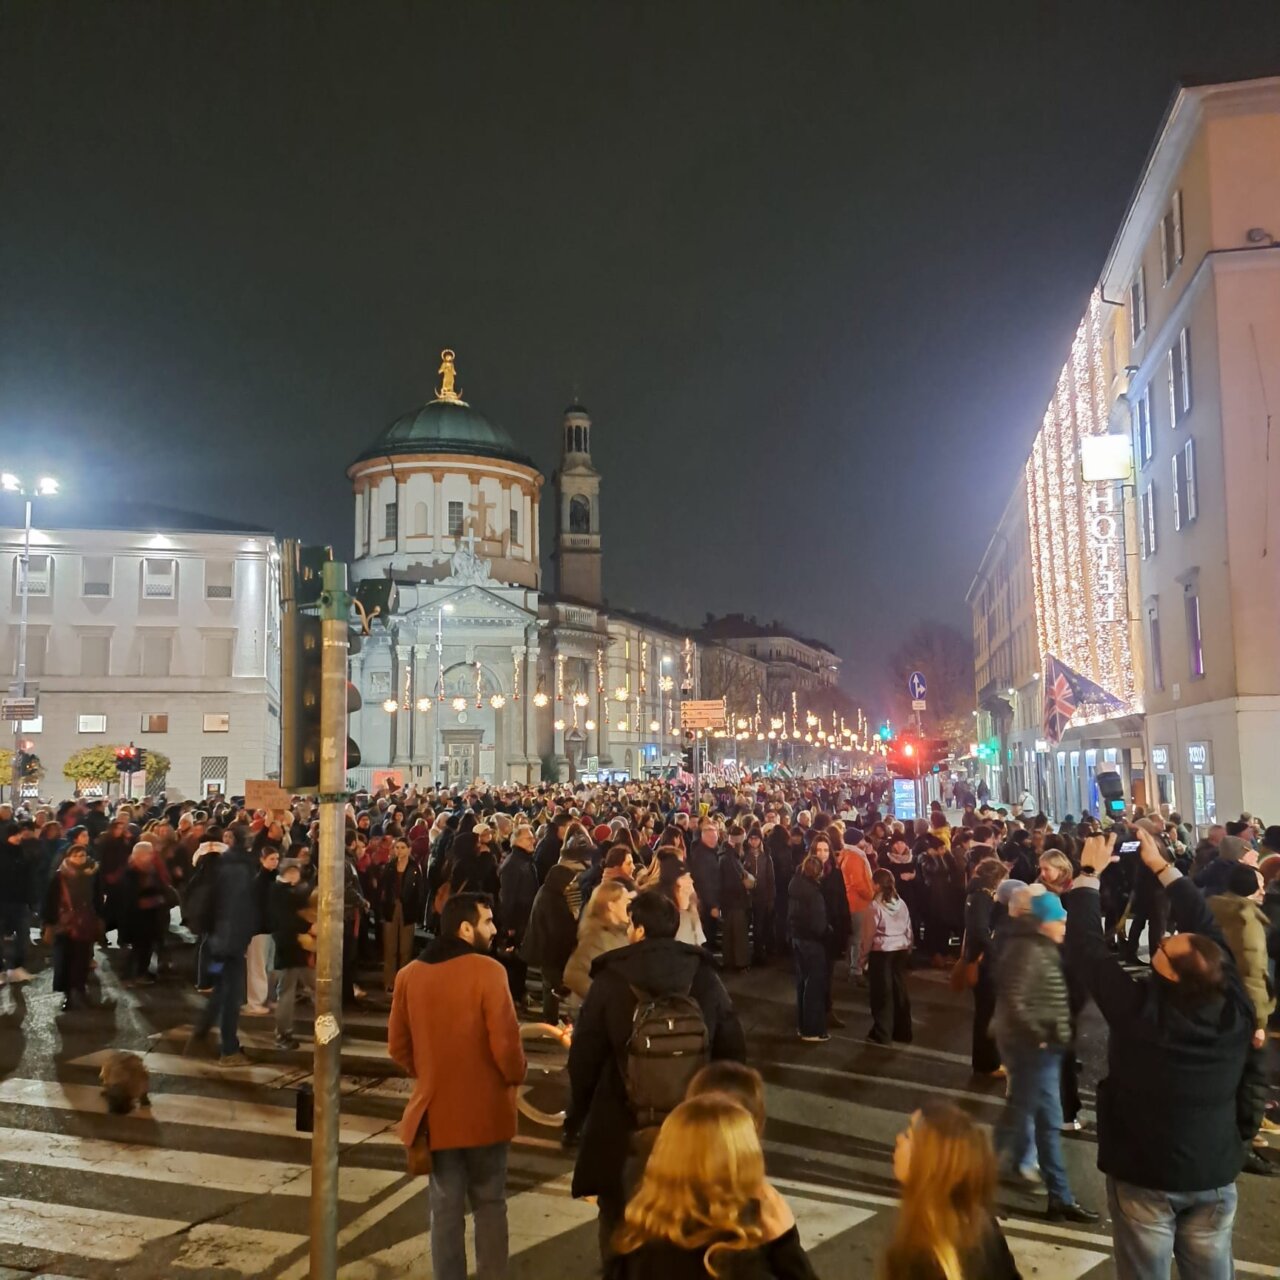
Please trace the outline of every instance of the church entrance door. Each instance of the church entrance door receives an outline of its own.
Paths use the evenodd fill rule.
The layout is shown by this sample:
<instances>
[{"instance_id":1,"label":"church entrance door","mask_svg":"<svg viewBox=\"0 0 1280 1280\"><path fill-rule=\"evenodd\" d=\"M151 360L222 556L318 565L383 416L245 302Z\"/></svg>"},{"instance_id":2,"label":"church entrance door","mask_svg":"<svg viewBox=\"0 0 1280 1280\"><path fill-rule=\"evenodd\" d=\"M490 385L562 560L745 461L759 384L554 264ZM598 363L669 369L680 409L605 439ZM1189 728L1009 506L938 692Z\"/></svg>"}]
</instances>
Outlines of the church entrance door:
<instances>
[{"instance_id":1,"label":"church entrance door","mask_svg":"<svg viewBox=\"0 0 1280 1280\"><path fill-rule=\"evenodd\" d=\"M448 785L463 787L469 786L478 774L478 741L455 741L447 744L446 769Z\"/></svg>"}]
</instances>

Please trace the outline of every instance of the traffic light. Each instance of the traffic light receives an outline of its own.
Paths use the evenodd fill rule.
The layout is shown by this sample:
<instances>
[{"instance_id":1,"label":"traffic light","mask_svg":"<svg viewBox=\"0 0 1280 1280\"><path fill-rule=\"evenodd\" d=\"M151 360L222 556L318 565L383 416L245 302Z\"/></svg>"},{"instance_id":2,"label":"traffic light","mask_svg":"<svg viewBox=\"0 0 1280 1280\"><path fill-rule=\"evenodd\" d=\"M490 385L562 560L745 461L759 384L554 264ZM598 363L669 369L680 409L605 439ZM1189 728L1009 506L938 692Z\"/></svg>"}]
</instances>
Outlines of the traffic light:
<instances>
[{"instance_id":1,"label":"traffic light","mask_svg":"<svg viewBox=\"0 0 1280 1280\"><path fill-rule=\"evenodd\" d=\"M293 540L286 540L281 567L281 722L282 752L280 786L292 793L318 791L320 780L322 625L318 610L324 561L330 557L329 548L303 547Z\"/></svg>"},{"instance_id":2,"label":"traffic light","mask_svg":"<svg viewBox=\"0 0 1280 1280\"><path fill-rule=\"evenodd\" d=\"M889 721L882 723L878 731L878 736L882 742L889 742L892 738L892 732Z\"/></svg>"},{"instance_id":3,"label":"traffic light","mask_svg":"<svg viewBox=\"0 0 1280 1280\"><path fill-rule=\"evenodd\" d=\"M891 774L902 777L914 777L925 772L935 771L937 766L950 756L950 745L946 739L918 737L911 735L902 735L892 743L888 751L887 764Z\"/></svg>"},{"instance_id":4,"label":"traffic light","mask_svg":"<svg viewBox=\"0 0 1280 1280\"><path fill-rule=\"evenodd\" d=\"M146 765L146 748L132 748L134 752L133 768L132 772L141 772L145 771Z\"/></svg>"},{"instance_id":5,"label":"traffic light","mask_svg":"<svg viewBox=\"0 0 1280 1280\"><path fill-rule=\"evenodd\" d=\"M117 747L115 751L115 765L117 772L124 774L131 774L139 769L138 759L139 749L130 744L126 746Z\"/></svg>"}]
</instances>

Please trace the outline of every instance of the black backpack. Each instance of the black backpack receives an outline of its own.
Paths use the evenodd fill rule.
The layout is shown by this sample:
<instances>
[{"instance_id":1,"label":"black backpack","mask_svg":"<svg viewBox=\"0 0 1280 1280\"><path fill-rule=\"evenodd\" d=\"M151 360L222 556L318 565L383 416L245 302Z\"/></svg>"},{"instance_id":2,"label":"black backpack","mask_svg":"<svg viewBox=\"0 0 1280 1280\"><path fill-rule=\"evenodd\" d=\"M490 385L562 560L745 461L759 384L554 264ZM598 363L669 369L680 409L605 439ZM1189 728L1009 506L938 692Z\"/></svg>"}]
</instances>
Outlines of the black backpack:
<instances>
[{"instance_id":1,"label":"black backpack","mask_svg":"<svg viewBox=\"0 0 1280 1280\"><path fill-rule=\"evenodd\" d=\"M632 986L636 1001L624 1064L624 1081L629 1102L638 1128L657 1126L683 1100L690 1080L709 1061L709 1034L700 1005L688 989L656 995Z\"/></svg>"},{"instance_id":2,"label":"black backpack","mask_svg":"<svg viewBox=\"0 0 1280 1280\"><path fill-rule=\"evenodd\" d=\"M194 934L207 935L214 930L216 911L216 885L220 854L206 853L201 858L184 884L181 896L181 915L183 924Z\"/></svg>"}]
</instances>

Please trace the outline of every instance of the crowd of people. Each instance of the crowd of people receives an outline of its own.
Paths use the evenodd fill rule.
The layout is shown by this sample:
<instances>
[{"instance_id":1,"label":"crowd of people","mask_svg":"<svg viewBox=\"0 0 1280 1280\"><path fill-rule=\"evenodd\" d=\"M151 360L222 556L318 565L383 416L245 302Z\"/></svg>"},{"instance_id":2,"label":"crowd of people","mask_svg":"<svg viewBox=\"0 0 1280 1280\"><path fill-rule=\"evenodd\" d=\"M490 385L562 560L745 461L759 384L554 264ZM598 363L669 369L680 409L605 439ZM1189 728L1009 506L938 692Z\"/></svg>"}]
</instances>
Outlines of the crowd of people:
<instances>
[{"instance_id":1,"label":"crowd of people","mask_svg":"<svg viewBox=\"0 0 1280 1280\"><path fill-rule=\"evenodd\" d=\"M417 1082L401 1128L406 1147L429 1153L433 1260L439 1280L466 1275L463 1214L474 1211L479 1275L504 1275L506 1149L516 1131L515 1091L525 1077L520 1020L571 1028L564 1144L574 1152L573 1192L598 1204L602 1263L610 1280L655 1275L812 1276L786 1203L763 1175L763 1093L724 977L752 967L788 964L795 977L797 1039L816 1045L847 1024L834 999L841 983L866 993L865 1039L886 1047L913 1041L910 969L944 969L954 990L973 993L972 1071L1007 1080L1007 1100L993 1142L961 1112L931 1103L914 1116L893 1159L903 1190L901 1221L883 1261L884 1276L961 1278L1018 1274L993 1218L996 1178L1046 1192L1049 1219L1093 1224L1101 1215L1072 1194L1060 1136L1082 1127L1076 1038L1090 1000L1109 1026L1108 1073L1097 1090L1099 1152L1121 1277L1166 1277L1175 1252L1184 1280L1228 1274L1236 1175L1275 1171L1256 1144L1268 1118L1262 1057L1280 942L1280 831L1245 816L1196 840L1177 814L1133 814L1131 825L992 808L967 790L955 821L936 801L927 820L900 821L880 811L881 792L864 781L827 779L712 788L697 801L679 784L499 787L452 792L390 788L351 799L344 832L343 988L346 1002L370 1000L357 979L376 971L388 995L390 1054ZM239 1018L274 1013L277 1046L296 1048L294 1015L314 972L318 817L305 798L284 813L251 812L230 799L166 804L163 798L131 805L81 800L29 813L0 806L0 964L11 983L27 981L31 921L39 922L65 1011L87 1004L99 947L114 936L126 985L189 980L209 995L187 1047L222 1063L240 1066ZM174 918L196 935L193 972L175 973ZM1135 973L1144 933L1150 969Z\"/></svg>"}]
</instances>

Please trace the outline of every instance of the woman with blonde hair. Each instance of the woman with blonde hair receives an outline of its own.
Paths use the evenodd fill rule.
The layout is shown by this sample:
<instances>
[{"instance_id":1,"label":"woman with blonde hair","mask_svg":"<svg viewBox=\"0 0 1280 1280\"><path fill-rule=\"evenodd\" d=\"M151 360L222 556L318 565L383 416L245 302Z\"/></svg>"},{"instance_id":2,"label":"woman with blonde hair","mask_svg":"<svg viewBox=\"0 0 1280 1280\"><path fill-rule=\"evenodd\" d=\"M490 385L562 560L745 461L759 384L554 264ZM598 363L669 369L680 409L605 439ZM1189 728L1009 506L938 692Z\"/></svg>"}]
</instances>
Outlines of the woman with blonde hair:
<instances>
[{"instance_id":1,"label":"woman with blonde hair","mask_svg":"<svg viewBox=\"0 0 1280 1280\"><path fill-rule=\"evenodd\" d=\"M816 1280L800 1242L794 1217L780 1194L765 1180L764 1159L753 1118L735 1098L714 1091L687 1099L666 1117L649 1157L639 1186L629 1202L605 1267L606 1280L801 1280Z\"/></svg>"},{"instance_id":2,"label":"woman with blonde hair","mask_svg":"<svg viewBox=\"0 0 1280 1280\"><path fill-rule=\"evenodd\" d=\"M588 901L578 925L576 946L564 969L564 984L581 999L585 999L591 984L591 968L594 961L601 954L628 944L628 907L636 892L622 880L609 880L598 884Z\"/></svg>"},{"instance_id":3,"label":"woman with blonde hair","mask_svg":"<svg viewBox=\"0 0 1280 1280\"><path fill-rule=\"evenodd\" d=\"M929 1102L913 1115L909 1127L898 1136L893 1158L893 1173L902 1188L901 1206L895 1229L879 1269L880 1280L1019 1280L1020 1274L995 1219L996 1162L988 1138L968 1115L949 1103Z\"/></svg>"}]
</instances>

